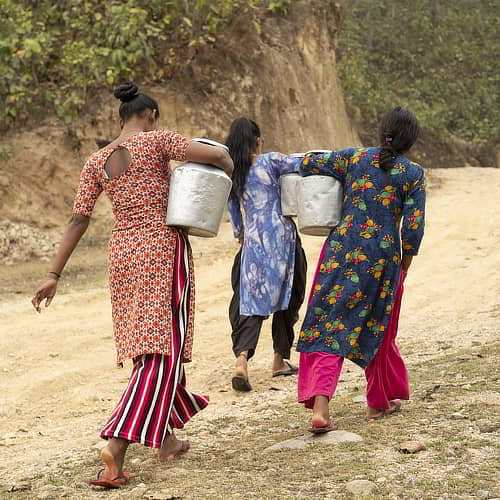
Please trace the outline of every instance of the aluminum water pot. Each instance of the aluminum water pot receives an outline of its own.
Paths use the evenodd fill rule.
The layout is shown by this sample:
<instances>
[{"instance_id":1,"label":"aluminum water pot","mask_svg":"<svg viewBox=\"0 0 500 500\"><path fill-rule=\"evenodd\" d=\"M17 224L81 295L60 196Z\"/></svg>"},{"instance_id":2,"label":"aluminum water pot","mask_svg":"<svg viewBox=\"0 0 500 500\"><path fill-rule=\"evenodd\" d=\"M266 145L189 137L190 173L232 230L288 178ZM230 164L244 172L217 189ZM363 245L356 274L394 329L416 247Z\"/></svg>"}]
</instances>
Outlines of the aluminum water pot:
<instances>
[{"instance_id":1,"label":"aluminum water pot","mask_svg":"<svg viewBox=\"0 0 500 500\"><path fill-rule=\"evenodd\" d=\"M343 188L341 182L330 176L316 175L306 177L302 177L298 185L298 224L300 232L307 235L318 236L327 236L334 227L340 222L342 209L343 197ZM314 150L305 154L322 154L331 152L331 150Z\"/></svg>"},{"instance_id":2,"label":"aluminum water pot","mask_svg":"<svg viewBox=\"0 0 500 500\"><path fill-rule=\"evenodd\" d=\"M282 215L292 217L297 216L298 212L297 195L298 197L298 184L301 178L300 174L296 173L288 173L280 176L281 204ZM306 153L295 153L288 156L298 158L303 158Z\"/></svg>"},{"instance_id":3,"label":"aluminum water pot","mask_svg":"<svg viewBox=\"0 0 500 500\"><path fill-rule=\"evenodd\" d=\"M185 229L190 235L204 237L213 237L217 236L232 185L231 180L222 169L199 163L187 162L174 169L171 176L166 221L167 225L179 227ZM227 147L214 141L203 139L192 139L200 142L227 149Z\"/></svg>"}]
</instances>

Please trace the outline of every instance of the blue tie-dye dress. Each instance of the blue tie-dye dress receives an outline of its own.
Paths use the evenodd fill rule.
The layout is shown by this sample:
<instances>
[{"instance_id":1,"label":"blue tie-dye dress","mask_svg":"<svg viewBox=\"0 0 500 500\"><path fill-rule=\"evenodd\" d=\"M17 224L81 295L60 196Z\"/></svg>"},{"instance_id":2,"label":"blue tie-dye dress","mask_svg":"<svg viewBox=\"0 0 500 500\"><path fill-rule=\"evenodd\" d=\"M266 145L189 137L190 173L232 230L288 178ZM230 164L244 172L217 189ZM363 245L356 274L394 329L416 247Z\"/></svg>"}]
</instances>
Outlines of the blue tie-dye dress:
<instances>
[{"instance_id":1,"label":"blue tie-dye dress","mask_svg":"<svg viewBox=\"0 0 500 500\"><path fill-rule=\"evenodd\" d=\"M298 172L300 160L274 152L260 155L250 168L241 200L232 192L229 199L228 207L235 238L244 237L241 263L240 284L240 314L246 316L267 316L277 311L288 309L293 282L295 258L296 227L291 218L282 215L281 204L280 175Z\"/></svg>"}]
</instances>

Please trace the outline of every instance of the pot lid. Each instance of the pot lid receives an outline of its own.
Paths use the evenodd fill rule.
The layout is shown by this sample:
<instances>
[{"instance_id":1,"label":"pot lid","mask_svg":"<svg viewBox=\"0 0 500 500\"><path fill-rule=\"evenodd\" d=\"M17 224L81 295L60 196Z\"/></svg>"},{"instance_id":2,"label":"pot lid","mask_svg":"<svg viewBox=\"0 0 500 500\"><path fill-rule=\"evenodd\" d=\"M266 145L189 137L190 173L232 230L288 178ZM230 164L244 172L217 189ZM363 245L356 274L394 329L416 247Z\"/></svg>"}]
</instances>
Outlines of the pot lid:
<instances>
[{"instance_id":1,"label":"pot lid","mask_svg":"<svg viewBox=\"0 0 500 500\"><path fill-rule=\"evenodd\" d=\"M201 138L193 138L192 140L200 143L213 146L222 148L226 150L228 153L229 149L226 145L209 139Z\"/></svg>"}]
</instances>

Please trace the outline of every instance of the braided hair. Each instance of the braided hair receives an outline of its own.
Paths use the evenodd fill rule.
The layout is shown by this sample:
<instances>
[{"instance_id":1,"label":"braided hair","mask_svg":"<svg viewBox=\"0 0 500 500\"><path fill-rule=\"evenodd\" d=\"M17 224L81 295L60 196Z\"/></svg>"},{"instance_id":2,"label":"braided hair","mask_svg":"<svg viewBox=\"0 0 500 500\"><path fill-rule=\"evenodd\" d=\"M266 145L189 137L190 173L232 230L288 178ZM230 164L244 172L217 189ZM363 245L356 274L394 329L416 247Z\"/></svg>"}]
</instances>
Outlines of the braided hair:
<instances>
[{"instance_id":1,"label":"braided hair","mask_svg":"<svg viewBox=\"0 0 500 500\"><path fill-rule=\"evenodd\" d=\"M408 109L399 106L394 108L384 116L379 125L380 155L379 165L386 173L392 167L395 157L400 154L409 150L414 144L419 136L420 126L414 114Z\"/></svg>"}]
</instances>

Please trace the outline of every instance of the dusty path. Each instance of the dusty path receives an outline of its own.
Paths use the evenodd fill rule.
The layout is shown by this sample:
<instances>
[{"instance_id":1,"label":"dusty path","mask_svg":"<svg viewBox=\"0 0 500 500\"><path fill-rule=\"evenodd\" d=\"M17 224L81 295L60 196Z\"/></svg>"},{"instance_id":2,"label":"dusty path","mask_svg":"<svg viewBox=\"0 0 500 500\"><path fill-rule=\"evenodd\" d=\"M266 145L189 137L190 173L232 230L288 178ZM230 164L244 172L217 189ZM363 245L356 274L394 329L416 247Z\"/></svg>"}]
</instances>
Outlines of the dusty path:
<instances>
[{"instance_id":1,"label":"dusty path","mask_svg":"<svg viewBox=\"0 0 500 500\"><path fill-rule=\"evenodd\" d=\"M122 370L114 369L114 351L108 290L104 281L100 280L81 290L68 289L57 297L50 309L39 316L32 311L28 297L16 295L4 297L0 306L0 484L5 489L40 474L64 475L65 464L93 459L97 451L92 448L98 441L98 432L121 392L129 374L130 364ZM500 170L466 168L431 171L426 234L421 253L416 259L408 277L400 325L400 343L410 365L471 346L479 346L497 339L500 325L500 227L496 220L497 201L500 197ZM216 240L193 239L196 262L197 296L197 323L193 363L188 366L188 380L192 390L210 395L212 404L188 426L190 431L215 444L218 436L206 431L217 418L227 416L251 418L252 412L261 411L270 402L292 401L295 389L294 380L272 380L270 376L271 346L268 321L264 328L256 357L249 367L255 392L243 398L230 390L230 374L233 362L229 338L227 307L231 294L229 283L230 266L237 246L231 235L229 224L225 222ZM322 242L321 238L303 237L303 243L308 257L310 278ZM343 378L346 387L362 383L362 372L351 365ZM489 385L486 392L490 402L500 405L499 381ZM11 267L14 276L20 267Z\"/></svg>"}]
</instances>

